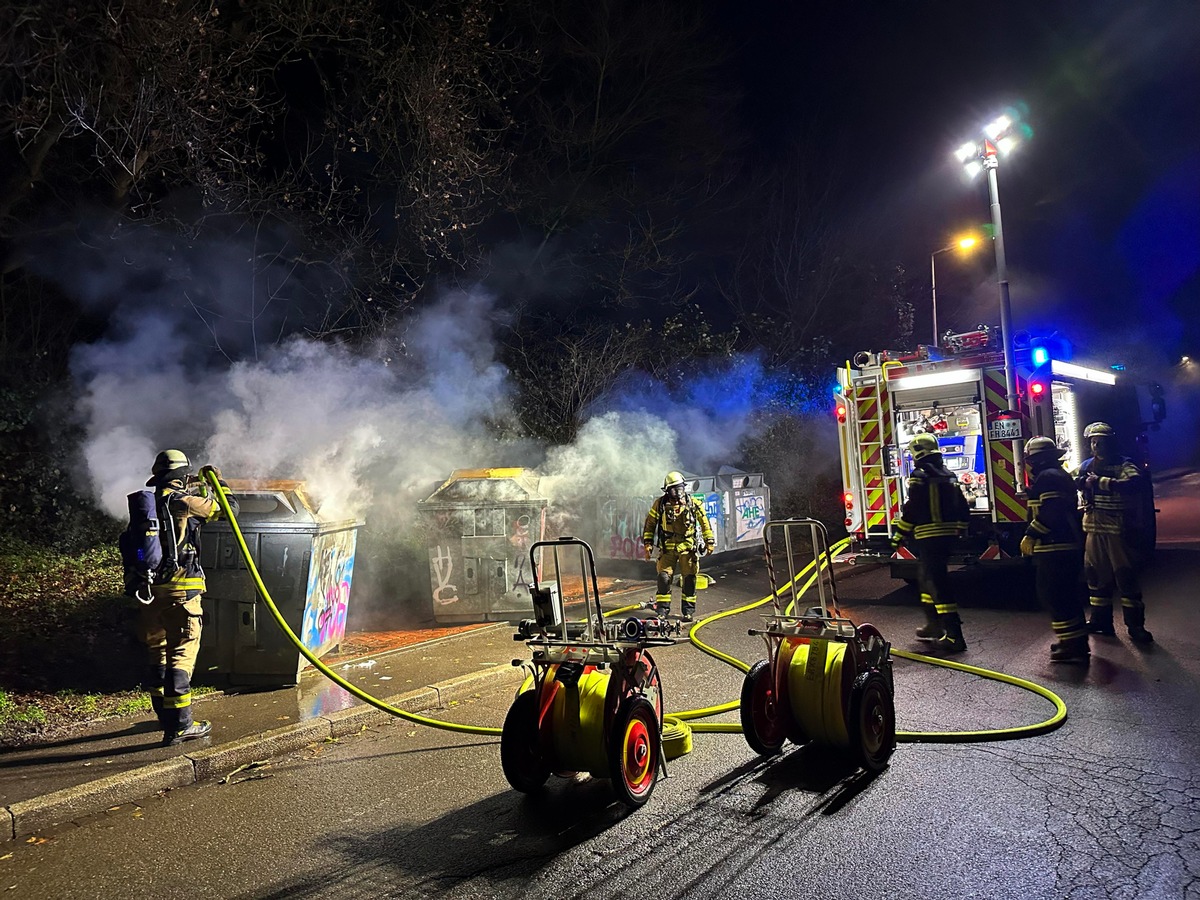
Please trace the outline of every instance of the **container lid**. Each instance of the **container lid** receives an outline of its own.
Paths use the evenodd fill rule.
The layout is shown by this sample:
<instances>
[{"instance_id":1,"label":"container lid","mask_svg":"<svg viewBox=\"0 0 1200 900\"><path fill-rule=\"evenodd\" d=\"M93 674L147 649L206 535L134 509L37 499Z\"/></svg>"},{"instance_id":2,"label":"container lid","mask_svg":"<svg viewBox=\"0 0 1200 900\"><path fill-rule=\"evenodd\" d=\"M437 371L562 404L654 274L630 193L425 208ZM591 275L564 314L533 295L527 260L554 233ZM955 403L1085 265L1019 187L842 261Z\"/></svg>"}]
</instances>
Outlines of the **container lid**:
<instances>
[{"instance_id":1,"label":"container lid","mask_svg":"<svg viewBox=\"0 0 1200 900\"><path fill-rule=\"evenodd\" d=\"M539 492L540 477L532 470L519 467L504 467L500 468L456 469L445 482L432 492L421 504L430 506L461 505L524 503L545 504L546 500Z\"/></svg>"},{"instance_id":2,"label":"container lid","mask_svg":"<svg viewBox=\"0 0 1200 900\"><path fill-rule=\"evenodd\" d=\"M348 527L362 524L351 519L334 521L320 517L317 505L306 490L305 481L277 479L229 479L225 482L238 501L238 521L243 530L282 527L294 530L296 525L319 526L321 531L329 530L330 526ZM210 525L218 529L229 526L219 520ZM314 528L303 528L306 533Z\"/></svg>"}]
</instances>

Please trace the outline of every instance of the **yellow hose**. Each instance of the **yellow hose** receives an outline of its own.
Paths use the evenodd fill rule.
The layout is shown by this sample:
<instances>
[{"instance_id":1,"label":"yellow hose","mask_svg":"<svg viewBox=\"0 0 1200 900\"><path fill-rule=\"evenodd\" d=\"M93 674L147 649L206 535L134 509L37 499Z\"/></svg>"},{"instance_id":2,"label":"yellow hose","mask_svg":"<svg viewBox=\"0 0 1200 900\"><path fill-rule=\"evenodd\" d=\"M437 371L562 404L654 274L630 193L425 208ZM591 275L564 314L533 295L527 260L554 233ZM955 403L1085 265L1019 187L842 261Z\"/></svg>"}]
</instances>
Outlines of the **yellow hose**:
<instances>
[{"instance_id":1,"label":"yellow hose","mask_svg":"<svg viewBox=\"0 0 1200 900\"><path fill-rule=\"evenodd\" d=\"M896 731L897 742L936 743L964 743L994 741L1035 736L1057 729L1066 719L1066 705L1060 697L1048 688L1015 676L954 661L921 655L892 648L891 655L917 662L944 667L1016 686L1043 697L1054 705L1055 711L1051 717L1038 723L1007 728L952 732L920 732ZM707 645L696 636L700 629L718 620L762 606L817 566L815 559L772 595L740 607L714 614L699 621L690 629L689 640L698 649L747 673L751 665ZM690 723L689 720L703 718L739 709L740 700L719 705L673 713L671 717L686 723L694 733L743 733L740 723ZM798 592L802 596L811 586L820 573L814 570ZM844 539L831 546L830 553L836 554L849 545L849 539ZM820 566L826 567L823 558Z\"/></svg>"},{"instance_id":2,"label":"yellow hose","mask_svg":"<svg viewBox=\"0 0 1200 900\"><path fill-rule=\"evenodd\" d=\"M262 579L216 474L210 470L204 473L230 526L257 589L274 620L310 664L333 682L369 705L402 719L430 727L468 734L500 736L502 728L446 722L401 710L369 694L337 674L310 651L292 630L275 605ZM1066 718L1066 704L1049 689L1018 677L953 661L933 658L893 649L892 654L898 657L957 670L1021 687L1046 698L1056 706L1056 713L1044 722L1010 728L960 732L896 732L897 741L942 743L999 740L1038 735L1057 728ZM740 700L707 707L679 712L663 717L663 744L669 741L668 758L690 752L692 733L743 733L739 723L700 723L688 724L687 720L703 718L739 709ZM817 559L774 593L747 605L715 614L698 621L689 631L689 641L700 650L744 672L749 672L750 665L706 644L697 637L699 630L712 622L762 606L811 570L817 569ZM640 609L640 605L630 605L604 613L609 616ZM810 575L800 591L802 596L820 574L819 568ZM850 541L844 538L829 549L831 553L840 552Z\"/></svg>"}]
</instances>

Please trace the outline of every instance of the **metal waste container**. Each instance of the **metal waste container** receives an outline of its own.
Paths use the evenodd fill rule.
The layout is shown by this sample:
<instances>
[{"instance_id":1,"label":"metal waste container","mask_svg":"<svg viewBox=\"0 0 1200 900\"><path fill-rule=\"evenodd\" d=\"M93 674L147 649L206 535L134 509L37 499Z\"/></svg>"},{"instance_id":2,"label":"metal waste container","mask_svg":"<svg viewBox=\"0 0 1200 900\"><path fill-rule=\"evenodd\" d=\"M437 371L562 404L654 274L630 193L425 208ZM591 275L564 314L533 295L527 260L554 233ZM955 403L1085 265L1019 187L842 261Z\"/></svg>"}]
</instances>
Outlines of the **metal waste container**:
<instances>
[{"instance_id":1,"label":"metal waste container","mask_svg":"<svg viewBox=\"0 0 1200 900\"><path fill-rule=\"evenodd\" d=\"M418 505L426 529L429 557L433 616L440 625L497 621L515 622L533 615L529 550L533 543L544 539L547 499L538 493L539 477L530 470L517 467L454 470L447 480Z\"/></svg>"},{"instance_id":2,"label":"metal waste container","mask_svg":"<svg viewBox=\"0 0 1200 900\"><path fill-rule=\"evenodd\" d=\"M283 618L311 652L319 658L340 645L344 637L355 557L357 531L362 523L352 519L330 520L321 516L300 481L231 481L227 483L239 502L238 523L262 580ZM307 662L261 601L228 521L220 520L205 525L201 540L201 564L205 570L207 590L202 602L206 621L194 676L200 682L235 685L280 686L295 684Z\"/></svg>"}]
</instances>

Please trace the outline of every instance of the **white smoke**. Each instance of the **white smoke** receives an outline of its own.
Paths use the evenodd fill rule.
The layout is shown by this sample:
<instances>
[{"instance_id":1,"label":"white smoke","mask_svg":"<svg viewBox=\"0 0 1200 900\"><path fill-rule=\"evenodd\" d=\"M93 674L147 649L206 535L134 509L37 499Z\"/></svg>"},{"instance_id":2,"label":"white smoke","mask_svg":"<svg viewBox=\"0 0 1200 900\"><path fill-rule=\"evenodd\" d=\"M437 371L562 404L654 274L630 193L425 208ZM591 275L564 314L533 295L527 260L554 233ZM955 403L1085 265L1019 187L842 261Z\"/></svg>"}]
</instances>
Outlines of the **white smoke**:
<instances>
[{"instance_id":1,"label":"white smoke","mask_svg":"<svg viewBox=\"0 0 1200 900\"><path fill-rule=\"evenodd\" d=\"M180 363L183 330L163 318L145 317L141 330L125 330L95 344L76 348L72 365L81 390L79 409L88 436L83 453L99 505L120 518L125 494L145 481L156 451L176 446L193 456L193 465L216 464L226 477L302 479L322 502L323 515L363 516L381 499L410 504L425 486L457 467L495 464L496 457L529 451L490 440L484 427L488 419L510 415L508 373L496 362L490 335L490 299L480 291L452 293L408 324L408 357L392 364L307 338L294 337L261 354L258 362L243 361L212 371Z\"/></svg>"}]
</instances>

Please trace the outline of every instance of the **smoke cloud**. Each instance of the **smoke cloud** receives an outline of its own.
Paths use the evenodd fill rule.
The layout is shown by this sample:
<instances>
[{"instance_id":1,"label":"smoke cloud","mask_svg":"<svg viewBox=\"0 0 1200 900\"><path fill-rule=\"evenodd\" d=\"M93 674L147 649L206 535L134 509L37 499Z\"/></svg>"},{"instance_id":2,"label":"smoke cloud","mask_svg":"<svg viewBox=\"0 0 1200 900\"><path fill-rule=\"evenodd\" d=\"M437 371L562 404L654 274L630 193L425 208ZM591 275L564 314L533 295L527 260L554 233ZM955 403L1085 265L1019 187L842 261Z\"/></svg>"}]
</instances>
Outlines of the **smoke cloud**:
<instances>
[{"instance_id":1,"label":"smoke cloud","mask_svg":"<svg viewBox=\"0 0 1200 900\"><path fill-rule=\"evenodd\" d=\"M95 224L81 245L40 247L34 263L108 324L101 339L73 348L70 365L77 391L76 415L86 434L79 471L99 506L117 519L125 517L125 496L145 483L155 453L170 446L188 452L195 466L217 464L226 479L302 479L327 519L357 518L364 522L362 537L398 546L414 537L419 503L456 468L535 467L550 504L586 503L602 495L643 496L656 493L669 469L708 475L735 459L739 442L753 427L753 409L766 379L756 359L737 357L675 391L635 372L595 407L570 446L548 447L497 437L515 430L495 427L512 416L512 379L498 359L497 329L508 324L496 296L482 287L444 291L433 304L416 312L375 347L362 351L289 333L330 290L329 272L290 273L254 262L287 246L290 236L226 228L187 244L152 228L120 224L108 233ZM427 595L426 572L407 573L415 585L388 593Z\"/></svg>"}]
</instances>

